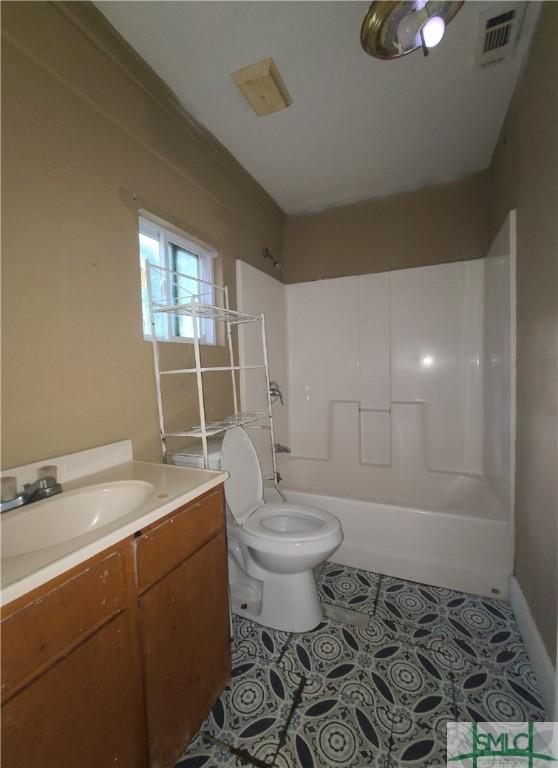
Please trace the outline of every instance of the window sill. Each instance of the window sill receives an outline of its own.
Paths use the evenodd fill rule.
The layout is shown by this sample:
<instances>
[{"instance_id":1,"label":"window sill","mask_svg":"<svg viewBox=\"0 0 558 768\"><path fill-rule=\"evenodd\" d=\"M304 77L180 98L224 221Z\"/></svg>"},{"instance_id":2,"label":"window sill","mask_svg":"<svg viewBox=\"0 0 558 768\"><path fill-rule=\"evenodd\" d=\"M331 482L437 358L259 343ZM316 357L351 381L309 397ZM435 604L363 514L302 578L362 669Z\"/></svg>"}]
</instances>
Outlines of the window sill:
<instances>
[{"instance_id":1,"label":"window sill","mask_svg":"<svg viewBox=\"0 0 558 768\"><path fill-rule=\"evenodd\" d=\"M170 338L158 338L156 339L158 343L174 343L183 344L194 345L194 339L176 337ZM200 339L199 342L200 346L209 346L214 347L223 346L225 345L220 345L215 341L208 341L204 339ZM143 339L151 344L153 340L151 336L144 336Z\"/></svg>"}]
</instances>

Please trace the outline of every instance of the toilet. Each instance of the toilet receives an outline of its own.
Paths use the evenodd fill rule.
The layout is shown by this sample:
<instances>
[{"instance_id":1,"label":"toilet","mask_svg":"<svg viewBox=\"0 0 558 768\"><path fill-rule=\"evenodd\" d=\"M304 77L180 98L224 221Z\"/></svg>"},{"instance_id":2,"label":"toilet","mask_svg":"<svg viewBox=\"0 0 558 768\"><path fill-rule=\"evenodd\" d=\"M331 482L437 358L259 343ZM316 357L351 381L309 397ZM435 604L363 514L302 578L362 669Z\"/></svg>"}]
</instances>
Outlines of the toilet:
<instances>
[{"instance_id":1,"label":"toilet","mask_svg":"<svg viewBox=\"0 0 558 768\"><path fill-rule=\"evenodd\" d=\"M292 632L309 631L318 625L323 616L313 571L340 546L343 536L339 520L328 512L314 507L285 503L264 503L262 474L256 451L246 431L239 426L227 431L223 439L208 441L210 468L228 471L230 476L225 483L225 496L227 504L227 520L229 571L232 611L270 628ZM175 455L175 464L183 466L196 466L197 457Z\"/></svg>"}]
</instances>

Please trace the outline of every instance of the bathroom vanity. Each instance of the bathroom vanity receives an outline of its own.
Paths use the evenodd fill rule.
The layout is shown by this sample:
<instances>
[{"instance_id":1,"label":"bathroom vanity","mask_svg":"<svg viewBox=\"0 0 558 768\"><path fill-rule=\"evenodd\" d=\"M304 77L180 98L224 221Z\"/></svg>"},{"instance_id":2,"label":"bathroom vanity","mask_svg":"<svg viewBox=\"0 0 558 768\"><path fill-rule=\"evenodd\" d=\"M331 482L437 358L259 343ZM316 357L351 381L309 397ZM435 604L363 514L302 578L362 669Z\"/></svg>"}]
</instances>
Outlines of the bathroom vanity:
<instances>
[{"instance_id":1,"label":"bathroom vanity","mask_svg":"<svg viewBox=\"0 0 558 768\"><path fill-rule=\"evenodd\" d=\"M98 531L50 549L51 554L32 552L3 559L4 580L14 580L5 588L5 596L21 593L2 606L2 765L6 768L59 768L66 766L101 768L112 766L171 768L201 724L230 677L230 639L223 484L226 475L131 462L98 475L142 477L153 485L153 492L140 508ZM49 501L31 505L47 516ZM38 580L43 582L29 590L25 586ZM179 486L187 478L189 488Z\"/></svg>"}]
</instances>

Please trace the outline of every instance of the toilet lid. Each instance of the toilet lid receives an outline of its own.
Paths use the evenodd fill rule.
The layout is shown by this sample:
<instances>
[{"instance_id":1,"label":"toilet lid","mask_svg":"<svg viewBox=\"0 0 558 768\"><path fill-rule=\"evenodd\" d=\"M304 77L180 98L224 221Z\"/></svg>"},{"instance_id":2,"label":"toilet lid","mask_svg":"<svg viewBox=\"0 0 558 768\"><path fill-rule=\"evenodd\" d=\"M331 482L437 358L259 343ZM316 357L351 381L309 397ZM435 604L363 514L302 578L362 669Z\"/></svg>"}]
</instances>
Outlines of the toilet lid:
<instances>
[{"instance_id":1,"label":"toilet lid","mask_svg":"<svg viewBox=\"0 0 558 768\"><path fill-rule=\"evenodd\" d=\"M223 440L221 455L221 469L229 472L230 477L225 483L225 497L230 510L237 522L242 523L263 501L263 484L260 465L256 451L246 431L240 427L236 427L227 431Z\"/></svg>"}]
</instances>

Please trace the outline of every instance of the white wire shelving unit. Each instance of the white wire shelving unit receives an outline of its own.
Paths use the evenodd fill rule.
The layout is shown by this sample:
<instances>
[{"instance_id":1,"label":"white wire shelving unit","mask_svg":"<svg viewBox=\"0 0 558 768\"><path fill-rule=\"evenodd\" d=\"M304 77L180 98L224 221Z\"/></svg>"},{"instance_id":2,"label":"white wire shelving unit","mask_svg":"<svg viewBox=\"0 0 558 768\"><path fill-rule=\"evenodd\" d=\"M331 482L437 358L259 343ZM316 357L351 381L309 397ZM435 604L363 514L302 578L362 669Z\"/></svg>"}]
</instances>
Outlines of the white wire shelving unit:
<instances>
[{"instance_id":1,"label":"white wire shelving unit","mask_svg":"<svg viewBox=\"0 0 558 768\"><path fill-rule=\"evenodd\" d=\"M283 496L278 486L278 475L276 462L272 407L269 389L269 378L267 345L264 315L253 315L230 309L228 287L189 276L146 261L146 274L155 378L162 452L164 463L172 455L195 456L199 458L199 453L189 452L187 448L169 451L168 438L201 438L204 467L209 469L208 439L237 426L268 430L273 476L265 479L271 480L279 494ZM160 315L170 315L174 317L189 317L192 321L195 367L161 370L159 346L161 342L156 333L156 318ZM199 424L172 431L166 430L161 378L175 375L194 375L198 393ZM230 372L233 407L233 413L219 420L207 421L206 416L203 376L214 372ZM239 408L236 376L239 371L259 370L264 372L267 409L261 412L242 412ZM203 366L201 361L200 340L201 322L208 320L224 324L225 341L228 351L229 365ZM261 326L262 364L248 365L237 364L234 355L233 330L246 323L256 323ZM153 298L153 278L157 280L162 298ZM248 427L262 420L268 422L263 425Z\"/></svg>"}]
</instances>

